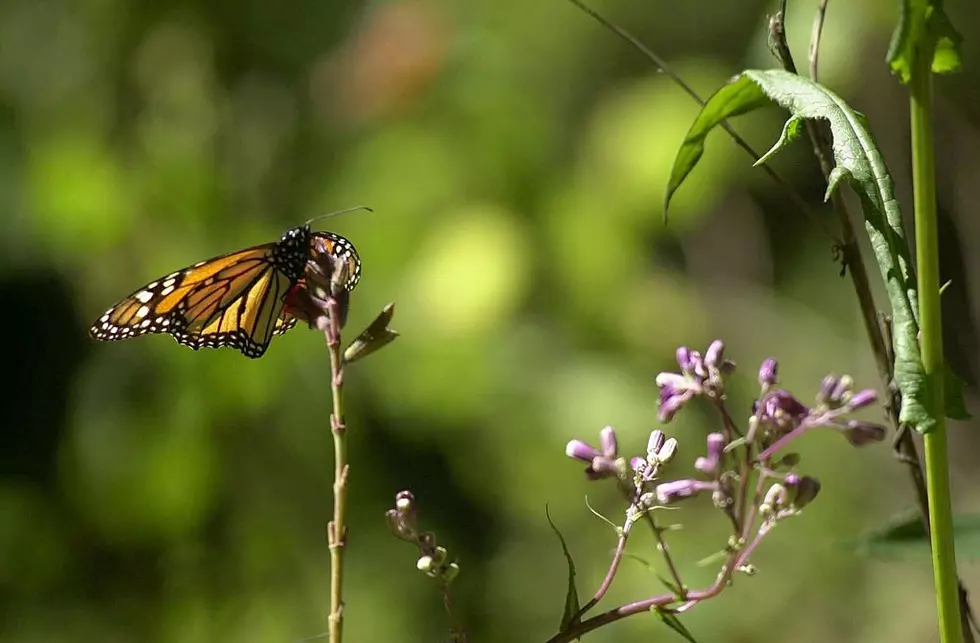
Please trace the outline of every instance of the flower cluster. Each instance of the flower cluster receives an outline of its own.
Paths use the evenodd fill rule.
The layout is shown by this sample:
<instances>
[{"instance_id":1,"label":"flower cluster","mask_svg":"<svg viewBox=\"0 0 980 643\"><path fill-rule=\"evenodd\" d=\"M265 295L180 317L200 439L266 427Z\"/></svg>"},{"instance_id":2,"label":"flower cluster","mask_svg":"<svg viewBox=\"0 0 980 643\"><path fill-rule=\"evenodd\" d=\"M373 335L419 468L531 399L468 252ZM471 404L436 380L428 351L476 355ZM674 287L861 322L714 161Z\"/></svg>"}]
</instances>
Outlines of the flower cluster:
<instances>
[{"instance_id":1,"label":"flower cluster","mask_svg":"<svg viewBox=\"0 0 980 643\"><path fill-rule=\"evenodd\" d=\"M724 376L734 370L736 364L723 358L724 346L720 340L716 340L708 348L703 358L699 352L683 347L677 349L676 356L681 373L662 373L657 376L656 383L660 390L660 403L659 418L661 422L669 422L681 407L695 397L702 396L713 399L722 399L724 394Z\"/></svg>"},{"instance_id":2,"label":"flower cluster","mask_svg":"<svg viewBox=\"0 0 980 643\"><path fill-rule=\"evenodd\" d=\"M757 371L760 390L743 432L726 408L726 377L735 370L735 364L724 357L724 343L715 340L703 354L682 346L676 353L680 372L660 373L655 380L660 392L659 421L667 423L687 404L699 397L719 412L719 429L707 435L704 450L693 462L696 476L671 480L664 475L678 451L678 442L659 429L650 433L645 456L626 457L620 454L617 436L612 426L601 429L598 448L580 440L569 441L565 454L588 464L584 472L590 480L615 479L630 503L624 524L619 530L621 541L611 572L599 595L608 587L632 524L645 514L654 530L660 551L673 575L673 594L649 601L651 606L666 605L684 598L685 590L662 537L663 528L658 526L649 512L704 494L728 517L734 531L724 549L726 560L715 586L698 594L701 598L684 603L686 607L720 592L735 571L755 571L747 560L761 540L778 521L798 515L820 492L819 480L795 471L801 459L797 453L776 454L808 431L825 427L840 432L854 447L882 441L887 433L883 426L849 418L851 413L875 403L877 396L872 389L855 390L851 377L826 376L820 386L814 404L809 406L788 391L778 387L778 363L772 358L764 360Z\"/></svg>"}]
</instances>

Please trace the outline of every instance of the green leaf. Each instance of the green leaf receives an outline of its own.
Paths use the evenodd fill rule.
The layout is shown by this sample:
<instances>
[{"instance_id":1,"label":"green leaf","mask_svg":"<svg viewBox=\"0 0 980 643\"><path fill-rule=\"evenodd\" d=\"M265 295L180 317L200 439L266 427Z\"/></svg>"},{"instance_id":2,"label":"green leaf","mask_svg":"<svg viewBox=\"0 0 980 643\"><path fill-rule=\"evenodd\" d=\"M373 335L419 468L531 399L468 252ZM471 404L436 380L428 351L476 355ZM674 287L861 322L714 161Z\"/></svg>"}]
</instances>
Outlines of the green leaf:
<instances>
[{"instance_id":1,"label":"green leaf","mask_svg":"<svg viewBox=\"0 0 980 643\"><path fill-rule=\"evenodd\" d=\"M697 643L697 641L686 627L680 621L676 614L666 611L661 608L654 608L653 610L661 621L662 621L685 639L691 643Z\"/></svg>"},{"instance_id":2,"label":"green leaf","mask_svg":"<svg viewBox=\"0 0 980 643\"><path fill-rule=\"evenodd\" d=\"M899 21L894 31L886 59L893 72L901 78L902 82L907 84L910 80L913 57L917 54L917 50L931 57L931 71L938 74L958 71L961 65L961 61L959 48L962 38L953 26L943 9L941 0L901 0Z\"/></svg>"},{"instance_id":3,"label":"green leaf","mask_svg":"<svg viewBox=\"0 0 980 643\"><path fill-rule=\"evenodd\" d=\"M708 99L685 138L675 158L666 190L664 205L664 218L666 222L668 209L671 198L703 155L705 138L709 132L728 118L750 112L767 104L768 100L754 83L741 83L737 77L735 81L724 86Z\"/></svg>"},{"instance_id":4,"label":"green leaf","mask_svg":"<svg viewBox=\"0 0 980 643\"><path fill-rule=\"evenodd\" d=\"M951 370L948 363L944 363L944 387L945 413L947 417L961 421L972 419L972 417L965 405L964 392L964 381Z\"/></svg>"},{"instance_id":5,"label":"green leaf","mask_svg":"<svg viewBox=\"0 0 980 643\"><path fill-rule=\"evenodd\" d=\"M552 520L546 504L546 514L548 522L552 529L559 539L568 568L568 575L566 596L564 608L559 631L565 631L570 627L577 624L580 605L575 582L576 571L574 562L563 536Z\"/></svg>"},{"instance_id":6,"label":"green leaf","mask_svg":"<svg viewBox=\"0 0 980 643\"><path fill-rule=\"evenodd\" d=\"M749 71L744 72L708 99L684 140L676 158L667 189L668 199L692 169L703 152L704 140L710 130L729 116L745 113L771 101L789 110L791 117L780 138L764 158L769 159L796 137L801 119L824 119L829 123L833 138L834 167L828 183L827 198L844 181L848 182L860 198L866 226L892 308L895 363L894 379L902 395L900 421L924 433L932 430L936 422L929 412L932 407L918 345L917 295L909 247L899 207L893 191L893 182L863 115L853 110L838 96L818 83L783 70Z\"/></svg>"},{"instance_id":7,"label":"green leaf","mask_svg":"<svg viewBox=\"0 0 980 643\"><path fill-rule=\"evenodd\" d=\"M758 166L769 161L770 158L799 137L802 132L804 120L796 116L792 116L785 124L780 137L770 150L757 160L754 166Z\"/></svg>"},{"instance_id":8,"label":"green leaf","mask_svg":"<svg viewBox=\"0 0 980 643\"><path fill-rule=\"evenodd\" d=\"M881 527L870 531L858 538L845 544L847 548L869 558L887 560L904 560L913 557L928 557L930 553L930 542L917 510L908 510L894 517ZM953 517L953 532L957 557L965 559L975 559L980 557L980 514L964 514Z\"/></svg>"}]
</instances>

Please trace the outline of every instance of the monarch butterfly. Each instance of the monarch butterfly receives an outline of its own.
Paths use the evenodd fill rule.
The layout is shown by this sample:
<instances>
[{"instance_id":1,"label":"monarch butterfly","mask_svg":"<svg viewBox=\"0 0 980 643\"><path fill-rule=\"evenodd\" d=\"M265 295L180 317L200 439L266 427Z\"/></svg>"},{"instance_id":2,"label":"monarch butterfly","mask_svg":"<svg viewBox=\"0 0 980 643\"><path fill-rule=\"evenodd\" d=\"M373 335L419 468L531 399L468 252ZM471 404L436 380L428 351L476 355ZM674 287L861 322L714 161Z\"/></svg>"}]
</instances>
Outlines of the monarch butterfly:
<instances>
[{"instance_id":1,"label":"monarch butterfly","mask_svg":"<svg viewBox=\"0 0 980 643\"><path fill-rule=\"evenodd\" d=\"M89 330L93 338L104 341L120 340L152 333L168 333L179 343L193 349L233 347L252 359L263 355L273 336L283 334L295 326L297 318L283 307L287 295L304 286L304 277L307 261L320 253L327 253L347 264L346 291L353 290L360 277L360 259L352 243L342 236L329 232L311 232L311 222L287 230L278 241L254 246L202 261L149 283L107 310Z\"/></svg>"}]
</instances>

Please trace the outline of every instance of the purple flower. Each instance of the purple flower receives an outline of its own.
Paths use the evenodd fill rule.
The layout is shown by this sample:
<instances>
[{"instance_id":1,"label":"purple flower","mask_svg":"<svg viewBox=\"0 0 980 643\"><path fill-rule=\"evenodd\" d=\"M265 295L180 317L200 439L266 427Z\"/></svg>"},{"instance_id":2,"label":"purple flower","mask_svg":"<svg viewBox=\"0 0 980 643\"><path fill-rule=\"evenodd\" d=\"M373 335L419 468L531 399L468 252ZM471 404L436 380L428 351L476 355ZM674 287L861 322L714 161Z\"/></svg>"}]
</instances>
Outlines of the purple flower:
<instances>
[{"instance_id":1,"label":"purple flower","mask_svg":"<svg viewBox=\"0 0 980 643\"><path fill-rule=\"evenodd\" d=\"M705 395L714 399L720 399L724 392L723 375L734 371L734 363L724 359L724 343L716 339L709 347L704 358L697 352L682 346L676 350L676 358L682 374L666 372L660 373L655 380L660 391L660 406L658 416L661 422L668 422L685 403L697 395Z\"/></svg>"},{"instance_id":2,"label":"purple flower","mask_svg":"<svg viewBox=\"0 0 980 643\"><path fill-rule=\"evenodd\" d=\"M676 359L681 370L681 372L688 374L693 374L695 366L695 362L692 358L693 355L697 355L696 352L692 354L692 352L687 347L681 346L676 350Z\"/></svg>"},{"instance_id":3,"label":"purple flower","mask_svg":"<svg viewBox=\"0 0 980 643\"><path fill-rule=\"evenodd\" d=\"M789 431L796 427L810 413L810 409L784 389L778 389L765 397L762 407L762 416L760 420L778 428L782 431Z\"/></svg>"},{"instance_id":4,"label":"purple flower","mask_svg":"<svg viewBox=\"0 0 980 643\"><path fill-rule=\"evenodd\" d=\"M840 379L831 396L831 400L835 406L839 406L842 402L844 398L851 390L853 386L853 379L847 375L843 375Z\"/></svg>"},{"instance_id":5,"label":"purple flower","mask_svg":"<svg viewBox=\"0 0 980 643\"><path fill-rule=\"evenodd\" d=\"M648 454L657 454L665 443L665 434L660 430L653 430L648 438L647 451Z\"/></svg>"},{"instance_id":6,"label":"purple flower","mask_svg":"<svg viewBox=\"0 0 980 643\"><path fill-rule=\"evenodd\" d=\"M721 466L721 462L726 444L724 436L720 433L710 433L707 438L707 456L697 458L694 467L705 474L714 478L718 476Z\"/></svg>"},{"instance_id":7,"label":"purple flower","mask_svg":"<svg viewBox=\"0 0 980 643\"><path fill-rule=\"evenodd\" d=\"M712 369L718 369L723 364L724 344L721 340L714 340L709 346L705 354L704 363L707 368Z\"/></svg>"},{"instance_id":8,"label":"purple flower","mask_svg":"<svg viewBox=\"0 0 980 643\"><path fill-rule=\"evenodd\" d=\"M836 389L837 389L840 379L833 375L828 375L823 378L817 397L818 404L829 404Z\"/></svg>"},{"instance_id":9,"label":"purple flower","mask_svg":"<svg viewBox=\"0 0 980 643\"><path fill-rule=\"evenodd\" d=\"M877 399L877 394L875 390L871 389L865 389L854 394L847 403L851 410L856 410L873 404Z\"/></svg>"},{"instance_id":10,"label":"purple flower","mask_svg":"<svg viewBox=\"0 0 980 643\"><path fill-rule=\"evenodd\" d=\"M614 459L618 456L618 444L614 429L610 426L606 426L600 432L600 439L602 446L603 455L607 458Z\"/></svg>"},{"instance_id":11,"label":"purple flower","mask_svg":"<svg viewBox=\"0 0 980 643\"><path fill-rule=\"evenodd\" d=\"M760 366L758 377L758 380L761 386L768 388L776 384L778 372L778 364L774 358L767 358Z\"/></svg>"},{"instance_id":12,"label":"purple flower","mask_svg":"<svg viewBox=\"0 0 980 643\"><path fill-rule=\"evenodd\" d=\"M602 451L580 440L572 440L566 444L566 456L586 462L590 465L585 470L586 476L590 479L595 480L608 477L617 477L620 471L617 459L618 455L618 446L614 430L610 425L600 431L600 440L602 447Z\"/></svg>"},{"instance_id":13,"label":"purple flower","mask_svg":"<svg viewBox=\"0 0 980 643\"><path fill-rule=\"evenodd\" d=\"M657 375L656 384L660 388L658 418L663 423L669 422L680 408L701 391L699 383L677 374L664 372Z\"/></svg>"},{"instance_id":14,"label":"purple flower","mask_svg":"<svg viewBox=\"0 0 980 643\"><path fill-rule=\"evenodd\" d=\"M599 451L590 445L582 441L576 439L570 441L566 446L566 455L572 458L581 460L591 464L593 459L601 455Z\"/></svg>"},{"instance_id":15,"label":"purple flower","mask_svg":"<svg viewBox=\"0 0 980 643\"><path fill-rule=\"evenodd\" d=\"M700 481L692 479L682 479L660 484L656 488L656 495L659 502L664 505L671 504L678 501L692 497L706 490L715 490L717 487L716 483Z\"/></svg>"},{"instance_id":16,"label":"purple flower","mask_svg":"<svg viewBox=\"0 0 980 643\"><path fill-rule=\"evenodd\" d=\"M735 363L730 360L724 358L724 343L720 340L714 340L709 346L705 356L704 364L707 369L708 380L713 387L720 387L722 383L721 375L733 372L735 369Z\"/></svg>"},{"instance_id":17,"label":"purple flower","mask_svg":"<svg viewBox=\"0 0 980 643\"><path fill-rule=\"evenodd\" d=\"M664 432L658 429L651 432L647 446L647 461L651 464L657 466L664 464L670 461L676 452L677 444L677 440L673 438L666 438Z\"/></svg>"}]
</instances>

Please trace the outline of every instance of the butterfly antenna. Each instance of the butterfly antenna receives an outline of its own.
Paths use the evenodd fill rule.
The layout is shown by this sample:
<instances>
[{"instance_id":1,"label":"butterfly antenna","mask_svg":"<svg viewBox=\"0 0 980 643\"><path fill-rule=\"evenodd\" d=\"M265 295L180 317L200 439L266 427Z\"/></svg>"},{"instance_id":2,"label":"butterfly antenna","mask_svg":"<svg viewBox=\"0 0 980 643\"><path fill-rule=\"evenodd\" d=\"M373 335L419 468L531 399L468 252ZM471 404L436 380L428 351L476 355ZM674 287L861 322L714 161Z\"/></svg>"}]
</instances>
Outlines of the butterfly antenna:
<instances>
[{"instance_id":1,"label":"butterfly antenna","mask_svg":"<svg viewBox=\"0 0 980 643\"><path fill-rule=\"evenodd\" d=\"M318 220L334 216L359 210L365 210L369 212L373 212L373 208L366 206L360 205L323 214L313 217L304 224L309 225Z\"/></svg>"}]
</instances>

